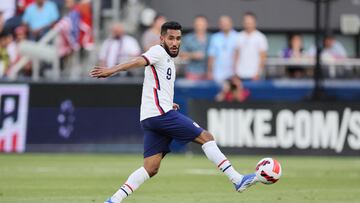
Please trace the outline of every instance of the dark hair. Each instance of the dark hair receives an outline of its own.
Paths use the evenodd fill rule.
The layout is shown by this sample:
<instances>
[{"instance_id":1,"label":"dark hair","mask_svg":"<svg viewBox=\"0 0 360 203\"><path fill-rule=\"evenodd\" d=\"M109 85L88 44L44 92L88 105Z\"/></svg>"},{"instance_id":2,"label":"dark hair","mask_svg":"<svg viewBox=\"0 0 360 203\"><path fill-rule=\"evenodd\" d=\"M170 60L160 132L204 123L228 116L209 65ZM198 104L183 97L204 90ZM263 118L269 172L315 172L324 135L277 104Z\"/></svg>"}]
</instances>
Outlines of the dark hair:
<instances>
[{"instance_id":1,"label":"dark hair","mask_svg":"<svg viewBox=\"0 0 360 203\"><path fill-rule=\"evenodd\" d=\"M12 35L11 31L8 29L4 29L4 30L0 32L0 38L4 38Z\"/></svg>"},{"instance_id":2,"label":"dark hair","mask_svg":"<svg viewBox=\"0 0 360 203\"><path fill-rule=\"evenodd\" d=\"M161 35L164 35L168 32L166 31L170 29L174 30L178 30L182 31L182 27L178 22L170 21L165 23L164 23L161 28Z\"/></svg>"},{"instance_id":3,"label":"dark hair","mask_svg":"<svg viewBox=\"0 0 360 203\"><path fill-rule=\"evenodd\" d=\"M243 17L248 16L250 16L254 18L255 19L257 19L257 17L254 12L250 11L247 11L244 15Z\"/></svg>"},{"instance_id":4,"label":"dark hair","mask_svg":"<svg viewBox=\"0 0 360 203\"><path fill-rule=\"evenodd\" d=\"M324 39L333 38L335 38L335 33L332 31L330 30L325 32Z\"/></svg>"}]
</instances>

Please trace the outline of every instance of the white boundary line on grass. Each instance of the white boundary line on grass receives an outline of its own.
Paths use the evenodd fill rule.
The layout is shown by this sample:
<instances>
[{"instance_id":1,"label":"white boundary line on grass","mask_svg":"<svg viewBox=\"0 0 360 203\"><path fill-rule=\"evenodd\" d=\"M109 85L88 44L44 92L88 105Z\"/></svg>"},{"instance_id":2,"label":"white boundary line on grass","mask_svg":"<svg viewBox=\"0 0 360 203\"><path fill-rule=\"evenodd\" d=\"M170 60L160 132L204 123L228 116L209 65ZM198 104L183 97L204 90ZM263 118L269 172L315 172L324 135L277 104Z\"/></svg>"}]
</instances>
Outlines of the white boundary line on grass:
<instances>
[{"instance_id":1,"label":"white boundary line on grass","mask_svg":"<svg viewBox=\"0 0 360 203\"><path fill-rule=\"evenodd\" d=\"M186 174L203 175L220 175L220 174L217 170L213 169L188 169L186 170L185 171Z\"/></svg>"}]
</instances>

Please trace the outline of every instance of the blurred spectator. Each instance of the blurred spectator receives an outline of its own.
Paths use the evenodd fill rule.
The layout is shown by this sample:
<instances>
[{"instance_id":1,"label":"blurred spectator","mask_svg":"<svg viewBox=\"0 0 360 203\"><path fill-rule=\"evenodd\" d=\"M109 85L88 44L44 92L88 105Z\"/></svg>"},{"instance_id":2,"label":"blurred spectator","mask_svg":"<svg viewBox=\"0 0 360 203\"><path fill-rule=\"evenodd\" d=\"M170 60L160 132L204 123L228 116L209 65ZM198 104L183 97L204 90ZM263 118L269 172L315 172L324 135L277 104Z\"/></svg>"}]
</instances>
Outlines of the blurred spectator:
<instances>
[{"instance_id":1,"label":"blurred spectator","mask_svg":"<svg viewBox=\"0 0 360 203\"><path fill-rule=\"evenodd\" d=\"M335 35L331 33L327 33L323 41L323 47L322 54L322 58L326 59L327 58L333 59L340 58L345 58L347 57L347 53L343 45L338 41L336 39ZM312 46L309 51L309 55L311 56L315 56L316 54L316 50L315 46Z\"/></svg>"},{"instance_id":2,"label":"blurred spectator","mask_svg":"<svg viewBox=\"0 0 360 203\"><path fill-rule=\"evenodd\" d=\"M156 45L160 43L160 35L161 27L166 21L166 17L161 15L159 15L155 17L153 23L151 27L145 31L142 37L142 44L144 51L146 51L152 46Z\"/></svg>"},{"instance_id":3,"label":"blurred spectator","mask_svg":"<svg viewBox=\"0 0 360 203\"><path fill-rule=\"evenodd\" d=\"M329 55L335 58L345 58L347 57L347 53L344 47L340 42L336 40L335 35L331 34L329 35L327 35L324 40L324 46L323 55Z\"/></svg>"},{"instance_id":4,"label":"blurred spectator","mask_svg":"<svg viewBox=\"0 0 360 203\"><path fill-rule=\"evenodd\" d=\"M100 66L110 67L128 60L133 57L140 55L141 51L140 47L136 39L131 36L126 35L122 24L118 23L114 23L111 28L111 37L105 40L101 47L100 54Z\"/></svg>"},{"instance_id":5,"label":"blurred spectator","mask_svg":"<svg viewBox=\"0 0 360 203\"><path fill-rule=\"evenodd\" d=\"M92 50L94 46L94 42L93 29L93 24L92 20L93 18L92 13L91 0L82 0L79 2L80 20L80 35L79 37L81 49L82 48L86 50Z\"/></svg>"},{"instance_id":6,"label":"blurred spectator","mask_svg":"<svg viewBox=\"0 0 360 203\"><path fill-rule=\"evenodd\" d=\"M208 46L210 39L210 34L207 32L208 24L207 18L204 16L196 16L193 23L194 28L194 32L188 34L184 36L182 44L182 51L180 54L181 58L188 61L188 63L186 67L185 74L186 79L193 80L202 80L206 79L207 56L207 52Z\"/></svg>"},{"instance_id":7,"label":"blurred spectator","mask_svg":"<svg viewBox=\"0 0 360 203\"><path fill-rule=\"evenodd\" d=\"M237 31L233 30L233 26L232 19L228 16L221 16L219 19L219 25L220 31L214 34L211 38L208 51L208 70L207 75L208 79L213 79L218 83L222 84L223 81L230 77L234 75L233 68L233 62L232 64L235 49L235 45L237 40Z\"/></svg>"},{"instance_id":8,"label":"blurred spectator","mask_svg":"<svg viewBox=\"0 0 360 203\"><path fill-rule=\"evenodd\" d=\"M36 0L35 2L31 4L27 7L23 16L23 23L28 26L28 29L30 33L30 38L34 40L39 40L51 27L58 19L59 17L59 12L57 7L55 3L51 1L45 0Z\"/></svg>"},{"instance_id":9,"label":"blurred spectator","mask_svg":"<svg viewBox=\"0 0 360 203\"><path fill-rule=\"evenodd\" d=\"M78 6L76 4L75 0L65 0L65 15L61 19L56 25L56 27L58 27L60 31L59 50L59 54L62 58L63 57L70 55L73 51L79 50L80 45L79 44L79 40L80 30L79 26L80 22L80 14Z\"/></svg>"},{"instance_id":10,"label":"blurred spectator","mask_svg":"<svg viewBox=\"0 0 360 203\"><path fill-rule=\"evenodd\" d=\"M13 6L14 4L14 15L12 15L12 17L6 20L5 25L5 29L11 30L13 33L17 27L21 26L22 22L22 16L24 12L27 7L28 6L36 0L15 0ZM9 2L11 1L13 0L9 0Z\"/></svg>"},{"instance_id":11,"label":"blurred spectator","mask_svg":"<svg viewBox=\"0 0 360 203\"><path fill-rule=\"evenodd\" d=\"M49 0L55 3L58 9L58 11L62 11L66 7L65 3L66 5L66 0Z\"/></svg>"},{"instance_id":12,"label":"blurred spectator","mask_svg":"<svg viewBox=\"0 0 360 203\"><path fill-rule=\"evenodd\" d=\"M303 42L301 36L298 34L292 34L288 41L288 47L283 50L282 57L285 58L298 59L303 58L305 54L304 55ZM294 78L300 78L304 76L305 75L305 71L304 67L298 66L290 66L292 67L287 67L286 70L288 76Z\"/></svg>"},{"instance_id":13,"label":"blurred spectator","mask_svg":"<svg viewBox=\"0 0 360 203\"><path fill-rule=\"evenodd\" d=\"M16 1L14 0L4 0L6 1L1 1L0 8L0 15L1 15L4 22L14 16L16 12Z\"/></svg>"},{"instance_id":14,"label":"blurred spectator","mask_svg":"<svg viewBox=\"0 0 360 203\"><path fill-rule=\"evenodd\" d=\"M236 73L241 79L246 79L259 80L265 65L266 55L268 48L268 43L266 38L264 34L257 30L256 25L257 27L256 17L254 13L248 12L243 16L243 24L244 30L239 33L236 45L235 61Z\"/></svg>"},{"instance_id":15,"label":"blurred spectator","mask_svg":"<svg viewBox=\"0 0 360 203\"><path fill-rule=\"evenodd\" d=\"M8 34L7 43L7 50L10 60L9 68L16 62L19 54L18 53L17 45L16 42L15 42L12 34L10 34L9 36Z\"/></svg>"},{"instance_id":16,"label":"blurred spectator","mask_svg":"<svg viewBox=\"0 0 360 203\"><path fill-rule=\"evenodd\" d=\"M288 42L288 46L287 48L283 50L283 52L282 56L285 58L300 58L304 56L303 42L301 36L298 34L295 34L291 35Z\"/></svg>"},{"instance_id":17,"label":"blurred spectator","mask_svg":"<svg viewBox=\"0 0 360 203\"><path fill-rule=\"evenodd\" d=\"M238 76L234 76L229 79L225 80L225 82L223 84L222 90L218 93L215 99L219 102L225 102L223 101L230 102L236 101L238 102L242 102L246 100L249 96L250 94L249 90L248 90L244 88L240 79Z\"/></svg>"},{"instance_id":18,"label":"blurred spectator","mask_svg":"<svg viewBox=\"0 0 360 203\"><path fill-rule=\"evenodd\" d=\"M15 64L19 61L21 57L19 51L19 44L24 40L26 40L26 27L22 26L20 26L15 29L15 40L14 40L12 35L9 34L7 37L6 41L7 47L7 53L9 57L9 61L10 59L6 73L10 72L9 71L12 67ZM22 75L26 76L30 76L31 74L31 62L30 62L24 66L21 72Z\"/></svg>"},{"instance_id":19,"label":"blurred spectator","mask_svg":"<svg viewBox=\"0 0 360 203\"><path fill-rule=\"evenodd\" d=\"M17 11L18 13L23 14L28 6L34 2L36 0L17 0Z\"/></svg>"},{"instance_id":20,"label":"blurred spectator","mask_svg":"<svg viewBox=\"0 0 360 203\"><path fill-rule=\"evenodd\" d=\"M15 31L15 41L16 43L20 43L21 41L26 40L26 27L24 26L20 26L16 28Z\"/></svg>"},{"instance_id":21,"label":"blurred spectator","mask_svg":"<svg viewBox=\"0 0 360 203\"><path fill-rule=\"evenodd\" d=\"M26 27L24 26L20 26L15 29L15 42L14 40L15 48L14 54L15 58L15 61L11 64L14 64L19 61L21 57L19 53L19 46L21 42L27 39L27 37L26 32L27 34ZM24 66L21 73L22 74L25 76L31 76L32 72L32 65L30 61L29 63Z\"/></svg>"},{"instance_id":22,"label":"blurred spectator","mask_svg":"<svg viewBox=\"0 0 360 203\"><path fill-rule=\"evenodd\" d=\"M3 30L0 34L0 76L3 77L6 73L10 67L11 63L11 59L8 51L8 47L12 41L12 36L10 32L6 30Z\"/></svg>"},{"instance_id":23,"label":"blurred spectator","mask_svg":"<svg viewBox=\"0 0 360 203\"><path fill-rule=\"evenodd\" d=\"M6 1L1 1L0 6L0 32L2 31L5 26L6 21L13 17L15 15L16 9L16 1L14 0L4 0Z\"/></svg>"}]
</instances>

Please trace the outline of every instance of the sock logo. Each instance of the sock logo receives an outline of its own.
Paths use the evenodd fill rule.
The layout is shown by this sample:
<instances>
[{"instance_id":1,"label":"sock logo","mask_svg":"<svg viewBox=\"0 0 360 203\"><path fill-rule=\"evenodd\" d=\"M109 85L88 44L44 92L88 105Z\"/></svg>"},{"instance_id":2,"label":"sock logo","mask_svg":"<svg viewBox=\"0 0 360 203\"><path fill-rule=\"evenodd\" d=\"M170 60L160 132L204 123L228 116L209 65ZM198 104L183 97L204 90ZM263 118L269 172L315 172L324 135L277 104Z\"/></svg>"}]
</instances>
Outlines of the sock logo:
<instances>
[{"instance_id":1,"label":"sock logo","mask_svg":"<svg viewBox=\"0 0 360 203\"><path fill-rule=\"evenodd\" d=\"M198 128L200 128L200 127L196 122L192 122L194 123L192 124Z\"/></svg>"}]
</instances>

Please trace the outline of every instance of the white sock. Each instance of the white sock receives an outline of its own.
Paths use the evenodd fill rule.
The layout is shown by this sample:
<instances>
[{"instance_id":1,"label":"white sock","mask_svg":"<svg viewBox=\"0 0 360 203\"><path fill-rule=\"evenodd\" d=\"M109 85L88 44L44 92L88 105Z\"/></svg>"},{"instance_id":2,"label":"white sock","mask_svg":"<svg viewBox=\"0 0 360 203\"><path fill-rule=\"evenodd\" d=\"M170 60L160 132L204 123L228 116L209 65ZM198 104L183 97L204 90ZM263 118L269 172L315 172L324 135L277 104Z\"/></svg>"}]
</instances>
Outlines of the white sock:
<instances>
[{"instance_id":1,"label":"white sock","mask_svg":"<svg viewBox=\"0 0 360 203\"><path fill-rule=\"evenodd\" d=\"M134 192L135 190L139 188L140 185L150 178L147 172L143 166L132 173L128 178L124 185L122 185L120 189L111 197L111 201L115 203L119 203L124 199Z\"/></svg>"},{"instance_id":2,"label":"white sock","mask_svg":"<svg viewBox=\"0 0 360 203\"><path fill-rule=\"evenodd\" d=\"M232 183L239 183L241 180L243 176L236 171L232 166L230 162L220 150L217 145L215 141L209 141L202 145L202 148L208 159L214 163L229 179Z\"/></svg>"}]
</instances>

